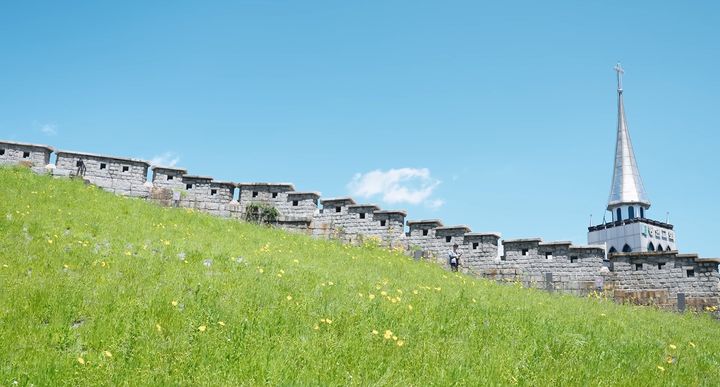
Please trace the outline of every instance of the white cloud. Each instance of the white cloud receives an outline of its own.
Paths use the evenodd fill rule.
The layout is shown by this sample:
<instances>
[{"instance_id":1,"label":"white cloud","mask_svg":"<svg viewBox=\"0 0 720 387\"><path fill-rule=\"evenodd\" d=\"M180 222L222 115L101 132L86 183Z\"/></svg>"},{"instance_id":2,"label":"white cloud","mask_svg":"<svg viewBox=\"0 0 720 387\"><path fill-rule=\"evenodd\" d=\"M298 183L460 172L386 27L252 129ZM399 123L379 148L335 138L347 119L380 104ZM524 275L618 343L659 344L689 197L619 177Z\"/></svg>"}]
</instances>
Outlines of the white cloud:
<instances>
[{"instance_id":1,"label":"white cloud","mask_svg":"<svg viewBox=\"0 0 720 387\"><path fill-rule=\"evenodd\" d=\"M150 163L151 165L158 166L173 167L177 166L177 165L180 160L180 156L173 152L165 152L155 156L151 158Z\"/></svg>"},{"instance_id":2,"label":"white cloud","mask_svg":"<svg viewBox=\"0 0 720 387\"><path fill-rule=\"evenodd\" d=\"M46 135L50 136L54 136L57 135L57 126L54 124L45 124L41 126L40 131Z\"/></svg>"},{"instance_id":3,"label":"white cloud","mask_svg":"<svg viewBox=\"0 0 720 387\"><path fill-rule=\"evenodd\" d=\"M431 198L433 192L441 182L431 176L429 169L425 168L418 169L412 168L400 168L385 171L379 170L355 174L351 181L347 186L351 195L369 198L380 196L383 201L390 204L405 203L415 205L422 204L434 209L438 208L444 204L444 200Z\"/></svg>"}]
</instances>

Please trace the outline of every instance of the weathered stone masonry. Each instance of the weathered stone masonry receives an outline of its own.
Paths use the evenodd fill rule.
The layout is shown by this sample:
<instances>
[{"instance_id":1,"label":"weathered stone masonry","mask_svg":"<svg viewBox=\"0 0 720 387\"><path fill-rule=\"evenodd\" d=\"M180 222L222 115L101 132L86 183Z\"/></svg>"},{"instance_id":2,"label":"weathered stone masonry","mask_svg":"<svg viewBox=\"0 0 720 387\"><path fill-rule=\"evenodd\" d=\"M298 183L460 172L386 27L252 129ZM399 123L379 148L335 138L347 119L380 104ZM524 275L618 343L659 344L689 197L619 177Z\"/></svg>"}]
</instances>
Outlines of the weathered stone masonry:
<instances>
[{"instance_id":1,"label":"weathered stone masonry","mask_svg":"<svg viewBox=\"0 0 720 387\"><path fill-rule=\"evenodd\" d=\"M669 251L646 253L615 253L606 258L603 246L577 246L567 242L543 242L540 238L501 240L501 234L492 232L484 233L472 232L468 226L446 226L438 219L409 221L405 230L405 211L385 210L374 204L358 204L350 197L322 199L320 193L296 191L291 183L244 183L222 182L206 176L189 176L184 168L152 166L152 183L147 182L149 163L143 160L79 152L57 151L55 165L48 165L54 148L44 145L0 141L0 164L22 164L39 173L49 173L58 177L72 177L78 174L78 160L85 164L84 179L104 189L121 195L146 198L162 205L197 209L221 217L242 219L248 204L263 203L276 207L280 215L277 225L286 229L324 238L335 238L348 243L361 243L372 239L385 246L404 249L417 258L425 258L447 266L447 253L457 243L462 254L461 270L471 275L503 281L520 282L527 286L582 295L595 291L602 291L618 300L676 308L679 302L690 309L720 304L720 276L718 272L719 259L702 259L697 256Z\"/></svg>"}]
</instances>

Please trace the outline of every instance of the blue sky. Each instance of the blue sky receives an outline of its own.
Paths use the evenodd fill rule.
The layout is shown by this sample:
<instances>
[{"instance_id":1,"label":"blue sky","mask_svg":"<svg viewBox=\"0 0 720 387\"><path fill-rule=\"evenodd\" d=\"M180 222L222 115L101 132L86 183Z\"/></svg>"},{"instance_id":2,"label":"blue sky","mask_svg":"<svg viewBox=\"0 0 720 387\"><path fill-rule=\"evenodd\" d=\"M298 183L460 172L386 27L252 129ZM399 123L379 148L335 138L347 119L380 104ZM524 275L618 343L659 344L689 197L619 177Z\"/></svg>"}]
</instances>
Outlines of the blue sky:
<instances>
[{"instance_id":1,"label":"blue sky","mask_svg":"<svg viewBox=\"0 0 720 387\"><path fill-rule=\"evenodd\" d=\"M720 6L714 2L661 4L653 1L547 2L288 1L254 1L214 2L4 2L0 8L0 139L45 143L60 148L176 162L194 173L234 181L291 181L298 190L320 190L325 197L354 194L356 201L409 210L408 219L441 218L447 224L466 224L476 231L500 231L505 238L532 237L585 243L590 213L596 222L602 218L610 187L616 126L615 62L623 62L626 111L641 174L653 205L648 216L664 221L668 210L682 251L720 257L720 248L715 241L720 185L720 114Z\"/></svg>"}]
</instances>

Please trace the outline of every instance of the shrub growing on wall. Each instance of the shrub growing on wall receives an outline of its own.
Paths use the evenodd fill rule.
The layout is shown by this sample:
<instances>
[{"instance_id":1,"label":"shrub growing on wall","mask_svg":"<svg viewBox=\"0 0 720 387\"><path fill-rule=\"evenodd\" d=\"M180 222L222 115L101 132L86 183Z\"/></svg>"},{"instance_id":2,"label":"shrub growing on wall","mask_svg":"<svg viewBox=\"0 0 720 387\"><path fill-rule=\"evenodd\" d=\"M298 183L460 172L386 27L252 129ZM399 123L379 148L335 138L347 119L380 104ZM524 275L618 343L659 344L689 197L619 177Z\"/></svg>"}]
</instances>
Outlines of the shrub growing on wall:
<instances>
[{"instance_id":1,"label":"shrub growing on wall","mask_svg":"<svg viewBox=\"0 0 720 387\"><path fill-rule=\"evenodd\" d=\"M279 213L277 209L273 206L268 204L262 203L251 203L246 206L245 213L245 220L249 222L265 224L275 223L279 217Z\"/></svg>"}]
</instances>

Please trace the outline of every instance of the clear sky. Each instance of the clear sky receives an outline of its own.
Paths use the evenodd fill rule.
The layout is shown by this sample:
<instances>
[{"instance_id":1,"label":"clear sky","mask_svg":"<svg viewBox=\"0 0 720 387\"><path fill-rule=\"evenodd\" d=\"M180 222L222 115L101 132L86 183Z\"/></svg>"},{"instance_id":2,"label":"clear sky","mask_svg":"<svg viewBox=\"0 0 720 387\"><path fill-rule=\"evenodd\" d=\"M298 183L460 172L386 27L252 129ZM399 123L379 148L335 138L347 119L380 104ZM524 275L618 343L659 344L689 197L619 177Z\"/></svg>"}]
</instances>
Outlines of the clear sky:
<instances>
[{"instance_id":1,"label":"clear sky","mask_svg":"<svg viewBox=\"0 0 720 387\"><path fill-rule=\"evenodd\" d=\"M653 205L647 216L664 221L669 210L681 251L720 257L720 244L716 243L720 177L720 5L716 2L599 1L537 2L419 1L254 1L214 2L34 2L3 2L0 6L0 139L45 143L59 148L142 158L185 167L189 172L234 181L294 182L298 190L321 191L324 197L353 195L358 202L374 202L387 209L408 209L408 219L441 218L446 225L467 224L475 231L500 231L505 238L532 237L585 243L590 214L596 223L602 219L611 183L616 124L615 62L623 62L625 103L638 164Z\"/></svg>"}]
</instances>

